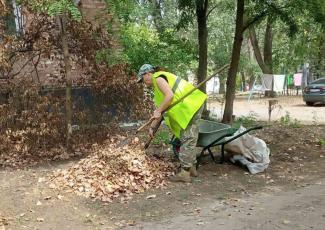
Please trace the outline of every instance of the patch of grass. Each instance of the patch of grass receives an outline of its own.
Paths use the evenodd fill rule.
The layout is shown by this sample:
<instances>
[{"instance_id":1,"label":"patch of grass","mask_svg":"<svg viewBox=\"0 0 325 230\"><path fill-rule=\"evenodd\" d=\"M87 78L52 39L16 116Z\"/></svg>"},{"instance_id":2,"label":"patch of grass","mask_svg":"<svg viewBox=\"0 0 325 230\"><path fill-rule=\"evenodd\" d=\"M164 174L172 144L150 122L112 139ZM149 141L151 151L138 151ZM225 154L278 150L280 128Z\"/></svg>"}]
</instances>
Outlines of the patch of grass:
<instances>
[{"instance_id":1,"label":"patch of grass","mask_svg":"<svg viewBox=\"0 0 325 230\"><path fill-rule=\"evenodd\" d=\"M325 138L319 138L319 143L321 146L325 146Z\"/></svg>"},{"instance_id":2,"label":"patch of grass","mask_svg":"<svg viewBox=\"0 0 325 230\"><path fill-rule=\"evenodd\" d=\"M294 128L298 128L302 126L300 122L296 119L292 119L292 118L289 112L287 111L286 110L286 115L282 116L280 119L280 123L283 125Z\"/></svg>"},{"instance_id":3,"label":"patch of grass","mask_svg":"<svg viewBox=\"0 0 325 230\"><path fill-rule=\"evenodd\" d=\"M237 118L234 122L233 126L235 127L239 127L240 125L247 126L247 127L252 126L257 123L257 119L258 115L255 113L251 111L248 116L241 116Z\"/></svg>"},{"instance_id":4,"label":"patch of grass","mask_svg":"<svg viewBox=\"0 0 325 230\"><path fill-rule=\"evenodd\" d=\"M153 138L152 143L157 145L162 144L169 144L170 140L170 138L169 131L167 130L159 130L155 135L154 140Z\"/></svg>"}]
</instances>

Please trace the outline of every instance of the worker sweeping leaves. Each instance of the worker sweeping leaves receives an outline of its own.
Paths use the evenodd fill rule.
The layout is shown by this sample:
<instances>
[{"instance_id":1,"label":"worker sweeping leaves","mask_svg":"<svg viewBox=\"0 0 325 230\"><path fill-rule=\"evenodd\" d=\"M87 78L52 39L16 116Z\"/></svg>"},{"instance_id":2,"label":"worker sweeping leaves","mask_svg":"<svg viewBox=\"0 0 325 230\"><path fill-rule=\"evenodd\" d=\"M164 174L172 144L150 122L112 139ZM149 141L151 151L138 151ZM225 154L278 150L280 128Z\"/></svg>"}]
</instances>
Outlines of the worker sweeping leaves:
<instances>
[{"instance_id":1,"label":"worker sweeping leaves","mask_svg":"<svg viewBox=\"0 0 325 230\"><path fill-rule=\"evenodd\" d=\"M196 153L200 151L196 147L198 136L198 119L200 119L204 103L207 97L206 94L199 90L194 91L179 103L163 114L161 113L166 110L168 106L179 99L194 88L192 84L171 73L149 64L145 64L139 69L138 76L138 82L143 82L148 87L152 87L154 94L154 101L156 108L152 116L154 119L149 130L149 134L152 138L154 134L154 128L160 121L163 115L164 122L175 136L180 139L182 145L180 149L179 158L181 165L181 169L171 180L175 182L191 182L191 177L197 177L196 164Z\"/></svg>"}]
</instances>

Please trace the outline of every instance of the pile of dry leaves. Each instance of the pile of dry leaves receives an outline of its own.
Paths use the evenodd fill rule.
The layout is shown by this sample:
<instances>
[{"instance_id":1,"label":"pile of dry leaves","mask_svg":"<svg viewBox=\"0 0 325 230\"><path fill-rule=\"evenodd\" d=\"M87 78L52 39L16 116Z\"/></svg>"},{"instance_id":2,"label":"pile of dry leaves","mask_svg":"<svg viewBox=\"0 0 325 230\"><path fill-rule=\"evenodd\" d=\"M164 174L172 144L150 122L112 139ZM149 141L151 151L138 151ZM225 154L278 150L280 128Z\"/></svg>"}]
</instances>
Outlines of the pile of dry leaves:
<instances>
[{"instance_id":1,"label":"pile of dry leaves","mask_svg":"<svg viewBox=\"0 0 325 230\"><path fill-rule=\"evenodd\" d=\"M165 179L170 175L174 169L173 164L169 161L162 159L158 159L152 156L147 155L142 149L138 139L134 139L130 144L123 147L117 147L118 140L112 138L102 145L94 148L94 153L81 160L76 164L69 168L64 170L59 170L52 175L50 187L59 189L64 188L83 196L107 202L111 202L113 198L121 197L121 201L126 201L131 198L132 194L142 192L147 189L162 187L166 185Z\"/></svg>"}]
</instances>

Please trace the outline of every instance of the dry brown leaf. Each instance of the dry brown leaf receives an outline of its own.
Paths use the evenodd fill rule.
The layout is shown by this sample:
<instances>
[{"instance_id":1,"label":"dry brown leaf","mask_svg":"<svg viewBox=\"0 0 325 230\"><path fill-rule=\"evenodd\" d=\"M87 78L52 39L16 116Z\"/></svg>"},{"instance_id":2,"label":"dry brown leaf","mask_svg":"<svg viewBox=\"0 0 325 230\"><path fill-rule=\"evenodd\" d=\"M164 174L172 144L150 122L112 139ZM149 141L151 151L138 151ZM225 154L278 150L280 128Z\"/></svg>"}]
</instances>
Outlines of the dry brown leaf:
<instances>
[{"instance_id":1,"label":"dry brown leaf","mask_svg":"<svg viewBox=\"0 0 325 230\"><path fill-rule=\"evenodd\" d=\"M138 193L147 190L145 189L162 187L166 185L165 178L170 175L173 170L173 165L169 162L149 157L146 154L139 146L125 146L122 148L117 148L110 142L115 140L113 137L102 146L98 145L93 148L94 152L86 158L81 160L76 164L65 170L58 171L53 175L52 179L57 187L69 187L79 195L101 200L105 202L110 202L115 198L120 197L122 202L127 202L131 197L133 193ZM150 199L155 198L149 196Z\"/></svg>"},{"instance_id":2,"label":"dry brown leaf","mask_svg":"<svg viewBox=\"0 0 325 230\"><path fill-rule=\"evenodd\" d=\"M145 198L147 199L151 199L156 198L156 195L154 194L152 195L150 195Z\"/></svg>"}]
</instances>

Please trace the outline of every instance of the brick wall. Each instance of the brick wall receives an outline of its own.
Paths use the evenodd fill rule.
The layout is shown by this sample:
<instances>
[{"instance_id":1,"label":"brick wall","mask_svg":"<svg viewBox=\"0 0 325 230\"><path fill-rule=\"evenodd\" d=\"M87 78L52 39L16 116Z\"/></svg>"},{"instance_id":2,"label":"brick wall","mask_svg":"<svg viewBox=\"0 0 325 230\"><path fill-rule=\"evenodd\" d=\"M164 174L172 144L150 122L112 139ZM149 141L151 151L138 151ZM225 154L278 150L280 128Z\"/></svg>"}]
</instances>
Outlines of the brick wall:
<instances>
[{"instance_id":1,"label":"brick wall","mask_svg":"<svg viewBox=\"0 0 325 230\"><path fill-rule=\"evenodd\" d=\"M82 8L91 9L102 9L106 7L106 4L104 0L82 0L80 1Z\"/></svg>"},{"instance_id":2,"label":"brick wall","mask_svg":"<svg viewBox=\"0 0 325 230\"><path fill-rule=\"evenodd\" d=\"M104 0L81 0L80 3L80 9L84 18L88 21L92 22L95 26L98 26L105 25L106 20L110 18L110 16L107 11L106 8L106 4Z\"/></svg>"}]
</instances>

